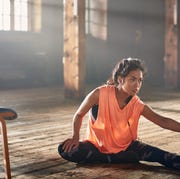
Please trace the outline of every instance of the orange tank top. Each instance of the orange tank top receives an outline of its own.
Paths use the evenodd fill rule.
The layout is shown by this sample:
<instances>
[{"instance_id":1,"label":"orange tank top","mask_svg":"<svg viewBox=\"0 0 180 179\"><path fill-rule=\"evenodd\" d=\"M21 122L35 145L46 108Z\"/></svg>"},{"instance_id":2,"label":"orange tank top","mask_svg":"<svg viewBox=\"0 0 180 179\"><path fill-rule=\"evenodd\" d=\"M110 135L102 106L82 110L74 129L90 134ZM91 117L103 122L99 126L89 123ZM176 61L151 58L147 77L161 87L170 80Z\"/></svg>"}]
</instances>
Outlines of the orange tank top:
<instances>
[{"instance_id":1,"label":"orange tank top","mask_svg":"<svg viewBox=\"0 0 180 179\"><path fill-rule=\"evenodd\" d=\"M126 150L133 140L137 139L137 134L138 122L142 111L145 104L140 100L138 96L133 96L129 103L122 109L120 109L118 103L115 92L115 88L116 87L112 86L105 85L100 87L99 105L97 118L94 122L91 112L89 116L89 121L87 131L87 136L86 140L92 143L98 148L100 152L105 153L117 153Z\"/></svg>"}]
</instances>

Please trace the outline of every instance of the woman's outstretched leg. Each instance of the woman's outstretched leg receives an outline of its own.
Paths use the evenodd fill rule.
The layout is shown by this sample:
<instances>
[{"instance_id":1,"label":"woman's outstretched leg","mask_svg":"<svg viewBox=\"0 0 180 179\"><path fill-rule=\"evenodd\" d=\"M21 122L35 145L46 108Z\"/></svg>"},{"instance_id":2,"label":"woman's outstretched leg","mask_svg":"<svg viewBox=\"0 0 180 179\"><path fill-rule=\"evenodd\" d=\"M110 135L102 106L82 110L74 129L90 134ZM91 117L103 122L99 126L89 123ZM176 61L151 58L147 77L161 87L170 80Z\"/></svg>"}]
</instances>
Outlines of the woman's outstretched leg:
<instances>
[{"instance_id":1,"label":"woman's outstretched leg","mask_svg":"<svg viewBox=\"0 0 180 179\"><path fill-rule=\"evenodd\" d=\"M139 156L140 161L158 162L159 163L169 168L178 169L179 171L180 167L180 155L174 154L163 150L156 147L151 146L138 141L134 141L127 150L136 152Z\"/></svg>"}]
</instances>

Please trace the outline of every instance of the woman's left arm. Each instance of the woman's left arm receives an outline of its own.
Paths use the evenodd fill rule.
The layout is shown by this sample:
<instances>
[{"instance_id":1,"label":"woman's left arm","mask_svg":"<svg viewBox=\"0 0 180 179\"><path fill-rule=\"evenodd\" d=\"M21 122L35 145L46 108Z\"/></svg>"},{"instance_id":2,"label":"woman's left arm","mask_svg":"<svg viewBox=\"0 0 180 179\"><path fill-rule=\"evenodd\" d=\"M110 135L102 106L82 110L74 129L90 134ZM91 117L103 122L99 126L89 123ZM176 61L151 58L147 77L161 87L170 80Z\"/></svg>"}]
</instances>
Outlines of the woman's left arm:
<instances>
[{"instance_id":1,"label":"woman's left arm","mask_svg":"<svg viewBox=\"0 0 180 179\"><path fill-rule=\"evenodd\" d=\"M151 109L148 105L145 105L143 111L142 110L142 115L149 120L163 128L178 132L180 132L180 123L170 118L162 116L163 115L160 115L154 111L153 111L152 107Z\"/></svg>"}]
</instances>

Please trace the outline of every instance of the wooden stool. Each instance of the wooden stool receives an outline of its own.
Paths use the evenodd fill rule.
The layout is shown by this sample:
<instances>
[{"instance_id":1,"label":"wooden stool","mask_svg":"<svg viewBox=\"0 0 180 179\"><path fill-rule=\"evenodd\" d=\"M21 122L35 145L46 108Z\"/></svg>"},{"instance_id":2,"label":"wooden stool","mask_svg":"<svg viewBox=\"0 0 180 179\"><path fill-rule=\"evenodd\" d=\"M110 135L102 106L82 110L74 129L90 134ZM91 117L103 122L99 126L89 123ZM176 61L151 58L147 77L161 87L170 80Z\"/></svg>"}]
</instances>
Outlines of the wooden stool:
<instances>
[{"instance_id":1,"label":"wooden stool","mask_svg":"<svg viewBox=\"0 0 180 179\"><path fill-rule=\"evenodd\" d=\"M2 140L3 150L4 162L5 177L6 179L10 179L11 177L10 163L9 156L8 142L7 133L6 124L5 120L11 120L17 118L17 113L11 109L4 108L0 108L0 118L1 128Z\"/></svg>"}]
</instances>

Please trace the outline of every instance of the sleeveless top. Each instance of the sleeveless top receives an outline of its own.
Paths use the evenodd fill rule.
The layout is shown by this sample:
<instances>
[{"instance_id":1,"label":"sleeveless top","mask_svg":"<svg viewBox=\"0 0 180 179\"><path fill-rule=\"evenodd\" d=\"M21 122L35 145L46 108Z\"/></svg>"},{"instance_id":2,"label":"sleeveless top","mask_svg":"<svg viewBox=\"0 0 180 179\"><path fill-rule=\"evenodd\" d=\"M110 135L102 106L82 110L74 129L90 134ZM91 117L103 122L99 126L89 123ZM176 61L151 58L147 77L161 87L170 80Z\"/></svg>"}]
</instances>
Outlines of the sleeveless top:
<instances>
[{"instance_id":1,"label":"sleeveless top","mask_svg":"<svg viewBox=\"0 0 180 179\"><path fill-rule=\"evenodd\" d=\"M99 87L100 92L99 95L99 99L97 119L94 121L91 113L89 113L89 118L87 132L87 136L86 140L94 144L98 148L100 152L105 153L117 153L126 150L133 140L137 140L137 133L138 123L141 113L143 110L144 104L137 95L133 96L127 105L122 109L119 107L115 92L115 87L113 86L104 85L104 86Z\"/></svg>"}]
</instances>

